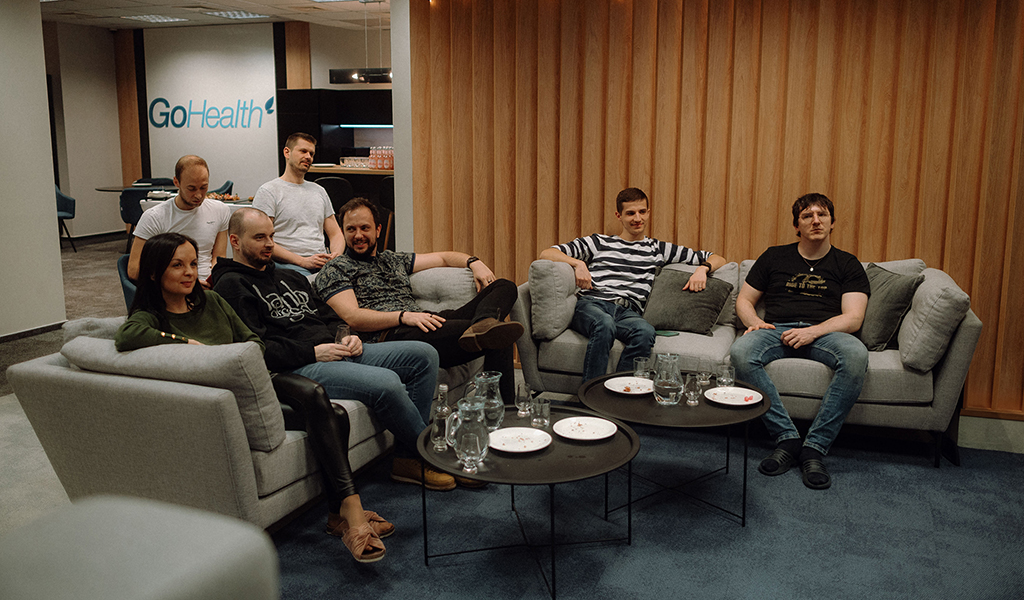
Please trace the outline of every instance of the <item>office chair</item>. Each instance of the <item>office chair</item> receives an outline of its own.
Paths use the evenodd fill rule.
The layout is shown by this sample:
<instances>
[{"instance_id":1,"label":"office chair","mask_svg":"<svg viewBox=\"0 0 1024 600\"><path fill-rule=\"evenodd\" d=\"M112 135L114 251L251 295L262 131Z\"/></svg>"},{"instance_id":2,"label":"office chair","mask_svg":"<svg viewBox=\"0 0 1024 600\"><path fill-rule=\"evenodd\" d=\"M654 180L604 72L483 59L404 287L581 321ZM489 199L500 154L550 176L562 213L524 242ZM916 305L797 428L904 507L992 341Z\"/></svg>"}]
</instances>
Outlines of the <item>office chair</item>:
<instances>
[{"instance_id":1,"label":"office chair","mask_svg":"<svg viewBox=\"0 0 1024 600\"><path fill-rule=\"evenodd\" d=\"M136 286L128 276L127 268L130 255L125 254L120 256L117 262L117 268L127 309L129 311L136 291Z\"/></svg>"},{"instance_id":2,"label":"office chair","mask_svg":"<svg viewBox=\"0 0 1024 600\"><path fill-rule=\"evenodd\" d=\"M132 236L135 228L143 212L139 202L147 197L149 190L145 188L125 188L120 194L119 208L121 217L124 223L129 226L128 231L128 236L126 248L126 253L130 252L132 243Z\"/></svg>"},{"instance_id":3,"label":"office chair","mask_svg":"<svg viewBox=\"0 0 1024 600\"><path fill-rule=\"evenodd\" d=\"M378 203L381 209L381 219L384 225L383 232L383 248L393 250L395 249L394 230L395 199L394 186L394 176L387 176L381 180Z\"/></svg>"},{"instance_id":4,"label":"office chair","mask_svg":"<svg viewBox=\"0 0 1024 600\"><path fill-rule=\"evenodd\" d=\"M56 195L57 213L59 232L59 239L61 236L61 230L66 234L73 249L77 254L77 250L67 226L65 220L75 218L76 200L60 191L58 187L55 186Z\"/></svg>"},{"instance_id":5,"label":"office chair","mask_svg":"<svg viewBox=\"0 0 1024 600\"><path fill-rule=\"evenodd\" d=\"M330 197L333 208L336 215L342 206L354 197L354 191L352 185L346 178L329 176L316 179L315 182L324 188Z\"/></svg>"},{"instance_id":6,"label":"office chair","mask_svg":"<svg viewBox=\"0 0 1024 600\"><path fill-rule=\"evenodd\" d=\"M218 188L213 190L209 190L209 193L214 193L223 195L227 195L232 193L233 187L233 180L227 180L223 185Z\"/></svg>"}]
</instances>

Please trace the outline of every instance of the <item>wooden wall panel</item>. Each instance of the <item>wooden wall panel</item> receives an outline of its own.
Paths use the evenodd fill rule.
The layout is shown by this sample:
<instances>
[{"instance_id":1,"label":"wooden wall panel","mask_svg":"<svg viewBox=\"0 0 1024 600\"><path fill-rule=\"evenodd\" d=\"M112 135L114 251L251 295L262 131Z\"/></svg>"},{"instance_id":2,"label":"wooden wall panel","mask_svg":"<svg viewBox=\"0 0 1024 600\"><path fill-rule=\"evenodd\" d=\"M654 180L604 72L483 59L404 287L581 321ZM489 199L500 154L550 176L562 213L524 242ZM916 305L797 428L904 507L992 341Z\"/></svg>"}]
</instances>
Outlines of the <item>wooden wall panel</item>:
<instances>
[{"instance_id":1,"label":"wooden wall panel","mask_svg":"<svg viewBox=\"0 0 1024 600\"><path fill-rule=\"evenodd\" d=\"M969 295L985 326L967 385L965 414L1024 419L1024 318L1016 308L1024 288L1024 207L1024 0L499 0L412 0L415 231L417 251L456 249L479 255L500 275L525 282L530 263L544 247L597 231L617 233L613 196L625 186L639 186L652 197L652 235L720 253L732 261L756 257L766 246L794 241L789 206L797 196L814 190L829 195L837 205L835 244L869 262L919 256L930 266L946 270Z\"/></svg>"}]
</instances>

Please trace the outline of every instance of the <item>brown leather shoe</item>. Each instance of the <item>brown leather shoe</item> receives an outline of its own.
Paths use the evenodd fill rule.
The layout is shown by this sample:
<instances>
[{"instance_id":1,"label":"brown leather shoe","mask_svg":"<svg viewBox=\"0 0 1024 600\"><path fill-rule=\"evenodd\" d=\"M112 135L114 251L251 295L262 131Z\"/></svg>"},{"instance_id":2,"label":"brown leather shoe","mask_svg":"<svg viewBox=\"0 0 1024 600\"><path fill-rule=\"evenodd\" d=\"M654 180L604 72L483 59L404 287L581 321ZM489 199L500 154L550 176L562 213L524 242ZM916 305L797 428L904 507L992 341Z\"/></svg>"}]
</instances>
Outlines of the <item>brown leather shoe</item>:
<instances>
[{"instance_id":1,"label":"brown leather shoe","mask_svg":"<svg viewBox=\"0 0 1024 600\"><path fill-rule=\"evenodd\" d=\"M428 490L437 491L448 491L456 488L456 482L452 476L435 470L427 465L425 472L425 483L421 477L421 465L419 460L414 458L406 458L394 457L391 477L394 481L424 485Z\"/></svg>"},{"instance_id":2,"label":"brown leather shoe","mask_svg":"<svg viewBox=\"0 0 1024 600\"><path fill-rule=\"evenodd\" d=\"M459 340L460 348L470 352L476 352L486 349L503 349L515 343L524 332L523 324L513 321L503 322L493 318L485 318L471 325L462 335Z\"/></svg>"}]
</instances>

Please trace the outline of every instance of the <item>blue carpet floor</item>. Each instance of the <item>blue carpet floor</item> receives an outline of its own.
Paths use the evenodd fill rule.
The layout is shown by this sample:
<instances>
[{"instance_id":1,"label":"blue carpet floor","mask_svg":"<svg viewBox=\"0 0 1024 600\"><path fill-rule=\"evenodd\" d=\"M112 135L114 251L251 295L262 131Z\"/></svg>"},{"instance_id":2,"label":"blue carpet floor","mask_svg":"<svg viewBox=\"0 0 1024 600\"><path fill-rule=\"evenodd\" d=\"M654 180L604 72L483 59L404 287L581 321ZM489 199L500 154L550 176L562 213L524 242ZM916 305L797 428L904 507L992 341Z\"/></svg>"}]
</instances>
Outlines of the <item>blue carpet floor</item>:
<instances>
[{"instance_id":1,"label":"blue carpet floor","mask_svg":"<svg viewBox=\"0 0 1024 600\"><path fill-rule=\"evenodd\" d=\"M1024 455L964 449L960 468L944 460L941 469L933 468L925 446L883 438L847 435L845 430L826 461L835 481L828 491L813 491L803 487L798 468L773 479L757 473L756 464L772 448L760 434L750 444L747 525L669 491L633 504L633 545L611 542L557 548L557 596L564 599L695 598L819 599L904 598L1010 599L1024 597ZM548 549L509 549L431 559L425 567L420 488L388 480L390 460L384 460L357 479L364 505L396 523L397 532L385 541L388 556L372 566L353 562L340 539L325 535L326 505L316 506L273 535L280 557L283 599L329 598L469 598L510 599L546 597L547 589L535 556L550 579ZM492 485L484 489L428 494L430 553L521 542L520 529L510 508L509 487ZM638 427L643 445L634 463L634 499L657 489L638 476L669 482L683 481L724 462L724 436L719 432L672 431ZM556 540L565 541L621 537L626 533L627 510L618 510L604 521L604 480L598 478L556 487ZM742 439L733 438L732 470L687 488L692 494L740 510ZM516 487L516 503L532 542L548 540L548 487ZM612 506L621 505L626 496L625 469L609 477Z\"/></svg>"}]
</instances>

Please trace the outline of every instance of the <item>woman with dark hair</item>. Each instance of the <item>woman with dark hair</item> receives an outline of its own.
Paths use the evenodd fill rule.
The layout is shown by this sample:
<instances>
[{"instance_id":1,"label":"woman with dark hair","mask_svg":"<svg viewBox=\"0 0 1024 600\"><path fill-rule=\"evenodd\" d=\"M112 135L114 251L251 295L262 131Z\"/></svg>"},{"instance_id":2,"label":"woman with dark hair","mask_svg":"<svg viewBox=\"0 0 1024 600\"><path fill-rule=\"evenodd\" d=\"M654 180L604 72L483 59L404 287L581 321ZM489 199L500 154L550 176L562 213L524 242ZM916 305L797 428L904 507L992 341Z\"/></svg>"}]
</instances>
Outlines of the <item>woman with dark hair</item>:
<instances>
[{"instance_id":1,"label":"woman with dark hair","mask_svg":"<svg viewBox=\"0 0 1024 600\"><path fill-rule=\"evenodd\" d=\"M146 241L141 253L137 290L127 319L118 331L114 341L117 351L124 351L161 344L181 343L210 345L249 341L255 342L263 348L263 343L239 318L227 302L214 292L206 292L198 282L198 249L195 240L179 233L165 233L154 236Z\"/></svg>"},{"instance_id":2,"label":"woman with dark hair","mask_svg":"<svg viewBox=\"0 0 1024 600\"><path fill-rule=\"evenodd\" d=\"M265 351L264 343L241 320L229 304L216 292L204 290L198 283L197 243L189 237L178 233L164 233L151 237L142 248L136 294L127 319L115 335L115 345L119 352L161 344L184 344L211 345L254 341ZM328 533L340 536L357 562L374 562L384 557L385 549L380 539L393 533L395 526L371 511L364 511L355 488L348 457L349 422L343 409L334 407L320 384L298 375L280 374L273 377L275 390L280 401L292 407L304 421L311 449L321 467L329 507Z\"/></svg>"}]
</instances>

